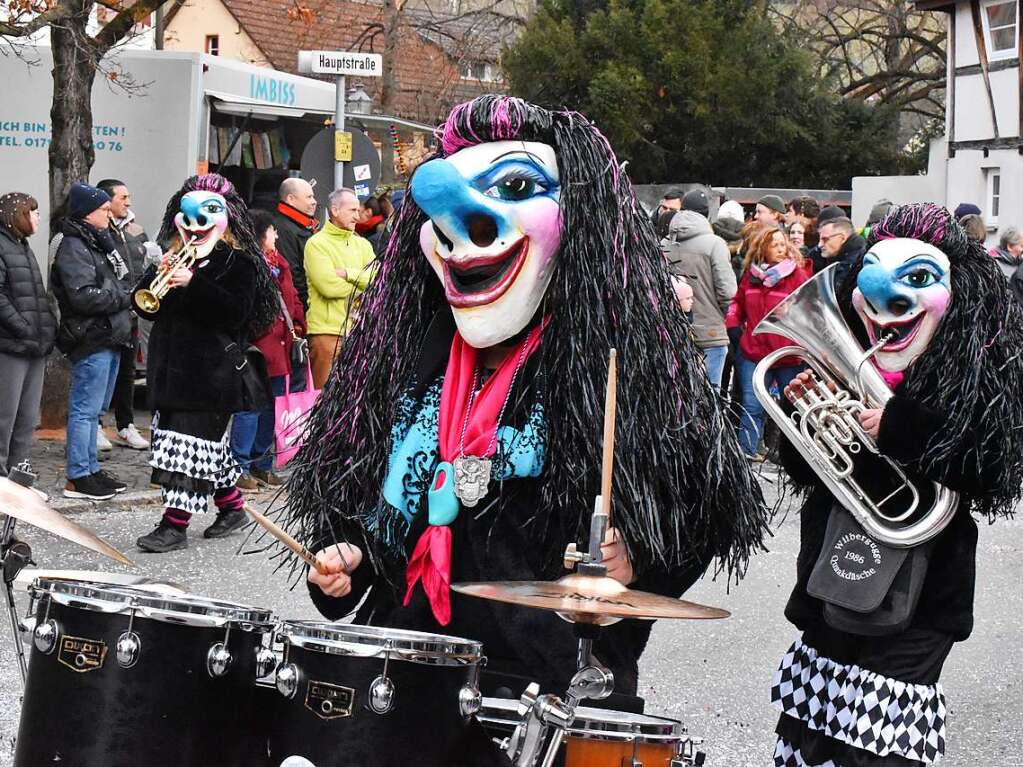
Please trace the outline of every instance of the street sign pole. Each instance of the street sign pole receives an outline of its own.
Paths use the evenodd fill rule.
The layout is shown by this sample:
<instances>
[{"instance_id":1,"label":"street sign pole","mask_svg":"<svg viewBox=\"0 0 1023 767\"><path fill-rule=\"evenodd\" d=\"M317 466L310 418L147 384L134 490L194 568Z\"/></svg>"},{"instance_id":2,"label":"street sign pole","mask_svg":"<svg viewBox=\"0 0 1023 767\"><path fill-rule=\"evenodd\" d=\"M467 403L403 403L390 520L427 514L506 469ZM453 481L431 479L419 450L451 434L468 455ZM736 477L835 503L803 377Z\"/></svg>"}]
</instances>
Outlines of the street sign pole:
<instances>
[{"instance_id":1,"label":"street sign pole","mask_svg":"<svg viewBox=\"0 0 1023 767\"><path fill-rule=\"evenodd\" d=\"M345 132L345 107L346 85L346 77L342 75L336 78L335 134ZM341 189L344 185L344 161L338 157L335 149L334 190Z\"/></svg>"}]
</instances>

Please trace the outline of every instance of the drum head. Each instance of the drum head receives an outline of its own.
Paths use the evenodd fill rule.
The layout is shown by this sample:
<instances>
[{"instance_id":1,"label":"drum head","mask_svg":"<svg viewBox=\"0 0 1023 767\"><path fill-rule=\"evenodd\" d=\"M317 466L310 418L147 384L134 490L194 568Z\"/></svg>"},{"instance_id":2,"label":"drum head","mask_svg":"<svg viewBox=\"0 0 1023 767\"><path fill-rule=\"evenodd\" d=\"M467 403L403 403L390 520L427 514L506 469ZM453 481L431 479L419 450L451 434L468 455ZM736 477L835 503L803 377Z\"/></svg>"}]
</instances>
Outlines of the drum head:
<instances>
[{"instance_id":1,"label":"drum head","mask_svg":"<svg viewBox=\"0 0 1023 767\"><path fill-rule=\"evenodd\" d=\"M382 627L311 621L284 621L280 628L281 637L290 644L308 650L332 654L370 658L377 657L430 665L464 666L478 664L482 654L482 643L450 636Z\"/></svg>"},{"instance_id":2,"label":"drum head","mask_svg":"<svg viewBox=\"0 0 1023 767\"><path fill-rule=\"evenodd\" d=\"M585 739L626 741L644 743L676 743L684 739L686 730L682 723L675 720L625 712L585 707L577 707L575 713L575 719L568 731L569 736ZM482 722L504 728L513 728L521 721L517 711L519 704L517 700L494 698L485 698L478 717Z\"/></svg>"},{"instance_id":3,"label":"drum head","mask_svg":"<svg viewBox=\"0 0 1023 767\"><path fill-rule=\"evenodd\" d=\"M188 594L162 593L143 588L56 578L40 577L33 582L31 589L36 598L46 595L55 602L70 607L107 613L125 613L134 612L135 616L170 623L203 627L216 627L236 624L245 627L269 627L273 615L270 610Z\"/></svg>"},{"instance_id":4,"label":"drum head","mask_svg":"<svg viewBox=\"0 0 1023 767\"><path fill-rule=\"evenodd\" d=\"M155 579L128 573L109 572L86 570L72 570L25 568L19 572L14 582L17 587L29 588L34 581L41 578L90 582L88 583L126 586L164 593L186 594L185 589L173 582L159 579Z\"/></svg>"}]
</instances>

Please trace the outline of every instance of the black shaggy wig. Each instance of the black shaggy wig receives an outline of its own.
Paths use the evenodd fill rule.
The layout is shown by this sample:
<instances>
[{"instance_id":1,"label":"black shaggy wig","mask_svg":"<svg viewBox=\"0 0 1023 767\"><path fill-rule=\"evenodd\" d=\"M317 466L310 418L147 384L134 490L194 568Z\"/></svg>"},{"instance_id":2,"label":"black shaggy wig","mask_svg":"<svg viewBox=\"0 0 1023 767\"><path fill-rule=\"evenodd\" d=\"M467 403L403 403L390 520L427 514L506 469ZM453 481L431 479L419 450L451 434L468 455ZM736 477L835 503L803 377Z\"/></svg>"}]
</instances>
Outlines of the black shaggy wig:
<instances>
[{"instance_id":1,"label":"black shaggy wig","mask_svg":"<svg viewBox=\"0 0 1023 767\"><path fill-rule=\"evenodd\" d=\"M250 260L255 264L257 273L256 293L251 317L248 324L250 337L255 338L261 335L273 322L280 312L276 284L263 256L260 243L254 232L251 215L247 207L231 182L219 174L206 174L189 177L170 200L166 208L159 236L161 243L173 242L180 239L174 220L179 211L182 197L189 192L202 191L217 193L224 197L228 208L228 228L223 239L225 243L231 246L233 253Z\"/></svg>"},{"instance_id":2,"label":"black shaggy wig","mask_svg":"<svg viewBox=\"0 0 1023 767\"><path fill-rule=\"evenodd\" d=\"M926 350L906 370L907 395L947 417L926 448L919 468L936 479L958 467L977 476L996 459L1005 468L985 487L982 495L970 499L974 510L989 517L1010 516L1023 491L1023 312L1008 283L981 243L970 239L948 210L935 204L913 204L894 207L870 232L870 245L890 238L913 238L929 243L946 254L950 260L951 302ZM862 261L853 268L840 291L840 301L848 309ZM862 323L857 320L850 324L862 333Z\"/></svg>"},{"instance_id":3,"label":"black shaggy wig","mask_svg":"<svg viewBox=\"0 0 1023 767\"><path fill-rule=\"evenodd\" d=\"M600 433L609 348L617 348L619 364L618 415L613 501L614 525L621 530L636 571L718 560L718 568L738 577L766 534L768 516L759 486L749 470L718 399L706 379L703 361L676 300L656 237L606 139L591 122L577 113L550 111L511 97L486 95L455 107L439 132L441 158L471 145L503 140L540 141L554 146L560 168L562 230L558 261L541 310L550 320L534 363L546 382L541 397L547 423L545 468L539 480L539 501L529 534L553 565L561 560L566 542L585 538L594 498L599 492L601 457ZM379 553L383 541L366 531L385 529L395 515L381 497L398 403L411 386L427 327L438 312L449 310L441 284L420 249L419 231L428 218L408 191L376 279L363 296L357 323L346 339L314 411L288 487L289 501L282 518L298 539L310 546L343 539ZM390 553L402 556L400 539Z\"/></svg>"}]
</instances>

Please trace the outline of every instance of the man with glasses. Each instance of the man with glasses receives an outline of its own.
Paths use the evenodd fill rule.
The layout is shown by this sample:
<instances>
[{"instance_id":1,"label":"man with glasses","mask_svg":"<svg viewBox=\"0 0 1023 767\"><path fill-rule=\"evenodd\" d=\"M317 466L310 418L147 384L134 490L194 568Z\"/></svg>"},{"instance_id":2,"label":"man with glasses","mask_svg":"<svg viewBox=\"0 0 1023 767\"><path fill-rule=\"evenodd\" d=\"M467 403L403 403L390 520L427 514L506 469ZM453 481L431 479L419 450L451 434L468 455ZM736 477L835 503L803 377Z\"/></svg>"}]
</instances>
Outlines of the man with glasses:
<instances>
[{"instance_id":1,"label":"man with glasses","mask_svg":"<svg viewBox=\"0 0 1023 767\"><path fill-rule=\"evenodd\" d=\"M835 277L836 286L841 285L849 270L866 251L866 241L859 235L855 233L855 229L850 219L843 217L830 219L820 227L819 242L823 259L822 269L835 263L839 264ZM815 266L815 272L820 271Z\"/></svg>"}]
</instances>

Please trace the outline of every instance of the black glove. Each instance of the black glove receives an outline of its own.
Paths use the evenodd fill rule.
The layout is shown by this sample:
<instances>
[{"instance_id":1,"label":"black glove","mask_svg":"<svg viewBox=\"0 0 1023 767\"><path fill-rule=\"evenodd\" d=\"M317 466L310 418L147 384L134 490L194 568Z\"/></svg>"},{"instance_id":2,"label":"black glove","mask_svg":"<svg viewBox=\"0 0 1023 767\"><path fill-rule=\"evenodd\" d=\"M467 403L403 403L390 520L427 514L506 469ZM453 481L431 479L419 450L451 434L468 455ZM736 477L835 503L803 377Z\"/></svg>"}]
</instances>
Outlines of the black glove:
<instances>
[{"instance_id":1,"label":"black glove","mask_svg":"<svg viewBox=\"0 0 1023 767\"><path fill-rule=\"evenodd\" d=\"M727 333L730 343L734 348L738 348L739 343L742 335L742 329L738 327L727 328Z\"/></svg>"}]
</instances>

